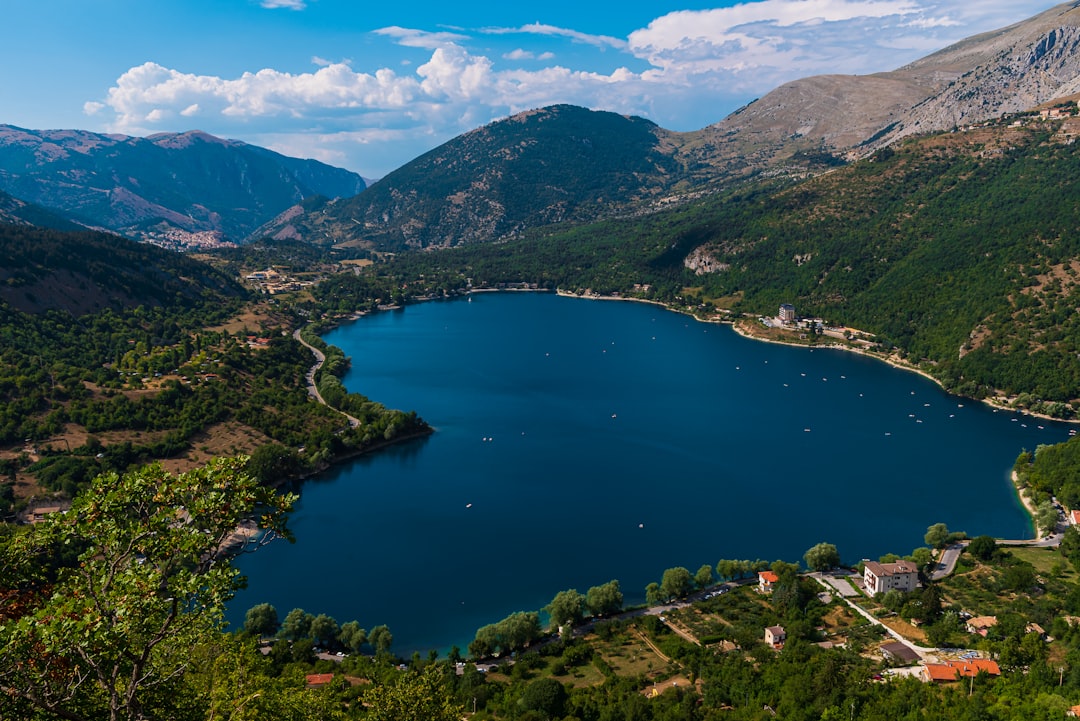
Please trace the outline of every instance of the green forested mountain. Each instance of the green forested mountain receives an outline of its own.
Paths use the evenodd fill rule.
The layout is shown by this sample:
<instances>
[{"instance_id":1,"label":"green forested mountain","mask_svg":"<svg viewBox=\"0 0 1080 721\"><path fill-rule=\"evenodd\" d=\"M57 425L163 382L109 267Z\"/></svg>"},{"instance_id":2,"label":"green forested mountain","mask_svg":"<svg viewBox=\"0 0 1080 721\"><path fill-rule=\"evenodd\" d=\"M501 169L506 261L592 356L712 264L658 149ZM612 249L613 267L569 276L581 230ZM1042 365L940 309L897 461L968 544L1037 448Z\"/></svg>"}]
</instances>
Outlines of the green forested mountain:
<instances>
[{"instance_id":1,"label":"green forested mountain","mask_svg":"<svg viewBox=\"0 0 1080 721\"><path fill-rule=\"evenodd\" d=\"M584 221L646 198L654 197L681 177L682 169L665 137L670 134L649 121L571 106L555 106L520 114L466 133L396 170L356 197L335 201L259 232L275 235L297 235L314 243L347 242L387 250L453 245L514 235L526 228L570 220Z\"/></svg>"}]
</instances>

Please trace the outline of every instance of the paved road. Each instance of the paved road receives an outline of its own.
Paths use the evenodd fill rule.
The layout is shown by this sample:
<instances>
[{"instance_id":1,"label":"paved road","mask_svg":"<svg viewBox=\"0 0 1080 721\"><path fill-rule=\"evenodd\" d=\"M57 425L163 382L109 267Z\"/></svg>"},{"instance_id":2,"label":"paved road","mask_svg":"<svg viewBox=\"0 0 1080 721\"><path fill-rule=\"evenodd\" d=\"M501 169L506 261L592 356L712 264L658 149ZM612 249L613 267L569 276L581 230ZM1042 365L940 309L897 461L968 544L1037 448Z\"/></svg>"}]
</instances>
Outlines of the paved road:
<instances>
[{"instance_id":1,"label":"paved road","mask_svg":"<svg viewBox=\"0 0 1080 721\"><path fill-rule=\"evenodd\" d=\"M335 409L328 405L321 395L315 383L315 376L325 361L325 356L322 351L306 342L301 336L301 329L296 329L293 334L293 337L312 352L317 362L307 371L305 379L309 395L318 402L340 413L347 418L350 426L354 428L358 427L362 424L358 419L342 411Z\"/></svg>"},{"instance_id":2,"label":"paved road","mask_svg":"<svg viewBox=\"0 0 1080 721\"><path fill-rule=\"evenodd\" d=\"M952 574L955 569L956 564L967 542L960 542L948 546L941 554L936 565L930 574L930 580L935 581L940 580Z\"/></svg>"}]
</instances>

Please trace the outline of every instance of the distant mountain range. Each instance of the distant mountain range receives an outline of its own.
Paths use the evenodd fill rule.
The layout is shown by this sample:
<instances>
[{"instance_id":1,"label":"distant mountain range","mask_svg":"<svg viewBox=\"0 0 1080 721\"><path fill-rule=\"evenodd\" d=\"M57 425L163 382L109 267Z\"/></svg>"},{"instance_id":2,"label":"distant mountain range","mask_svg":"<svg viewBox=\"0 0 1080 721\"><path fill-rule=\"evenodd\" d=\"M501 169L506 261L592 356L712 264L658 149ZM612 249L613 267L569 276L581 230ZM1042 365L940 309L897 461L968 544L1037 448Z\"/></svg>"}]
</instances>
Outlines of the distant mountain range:
<instances>
[{"instance_id":1,"label":"distant mountain range","mask_svg":"<svg viewBox=\"0 0 1080 721\"><path fill-rule=\"evenodd\" d=\"M1005 29L972 37L898 70L866 76L824 75L788 83L710 127L689 133L670 132L642 119L563 106L525 112L459 136L388 175L358 197L294 208L258 230L258 235L391 250L513 239L527 227L647 212L751 180L770 177L804 178L862 157L914 133L936 132L991 120L1080 92L1080 2L1069 2Z\"/></svg>"},{"instance_id":2,"label":"distant mountain range","mask_svg":"<svg viewBox=\"0 0 1080 721\"><path fill-rule=\"evenodd\" d=\"M137 239L149 239L170 246L204 245L242 240L256 228L303 199L315 196L353 196L367 187L359 175L312 160L290 158L259 147L194 131L177 134L159 134L144 138L100 134L77 130L28 130L0 124L0 190L85 227L108 230Z\"/></svg>"}]
</instances>

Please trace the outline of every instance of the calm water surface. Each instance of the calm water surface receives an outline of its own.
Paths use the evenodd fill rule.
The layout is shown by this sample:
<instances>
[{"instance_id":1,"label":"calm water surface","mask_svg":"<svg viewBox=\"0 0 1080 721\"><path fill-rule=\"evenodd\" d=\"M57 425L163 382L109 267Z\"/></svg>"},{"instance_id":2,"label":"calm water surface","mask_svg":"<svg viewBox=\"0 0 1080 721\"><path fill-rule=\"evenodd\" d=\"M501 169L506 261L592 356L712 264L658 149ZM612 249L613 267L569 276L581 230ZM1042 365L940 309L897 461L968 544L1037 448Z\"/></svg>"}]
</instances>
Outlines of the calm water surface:
<instances>
[{"instance_id":1,"label":"calm water surface","mask_svg":"<svg viewBox=\"0 0 1080 721\"><path fill-rule=\"evenodd\" d=\"M276 543L240 561L250 585L231 605L230 620L241 623L245 609L266 600L283 616L294 606L371 626L388 624L397 654L467 646L477 628L519 610L540 610L558 591L620 580L628 602L642 601L645 586L672 566L698 567L725 558L801 560L804 550L823 540L836 544L845 562L911 551L935 521L974 534L1028 539L1033 530L1010 485L1008 474L1020 449L1067 439L1067 426L1000 411L946 393L921 377L851 353L788 347L743 339L726 326L706 324L645 304L587 301L533 293L504 293L413 306L364 318L325 336L353 359L345 385L391 407L416 410L438 430L433 436L363 458L306 483L292 523L298 543Z\"/></svg>"}]
</instances>

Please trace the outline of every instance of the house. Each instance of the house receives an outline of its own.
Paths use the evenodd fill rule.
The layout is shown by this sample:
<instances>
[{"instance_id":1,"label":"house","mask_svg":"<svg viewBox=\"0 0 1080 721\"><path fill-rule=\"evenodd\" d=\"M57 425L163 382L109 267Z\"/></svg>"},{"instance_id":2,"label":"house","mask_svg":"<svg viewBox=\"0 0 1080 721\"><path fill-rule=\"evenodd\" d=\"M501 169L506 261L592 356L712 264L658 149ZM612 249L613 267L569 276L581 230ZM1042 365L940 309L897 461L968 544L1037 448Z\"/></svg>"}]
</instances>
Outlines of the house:
<instances>
[{"instance_id":1,"label":"house","mask_svg":"<svg viewBox=\"0 0 1080 721\"><path fill-rule=\"evenodd\" d=\"M880 563L864 559L864 586L868 593L872 595L895 589L906 592L913 590L918 586L918 572L917 567L914 563L907 561L898 561L894 563Z\"/></svg>"},{"instance_id":2,"label":"house","mask_svg":"<svg viewBox=\"0 0 1080 721\"><path fill-rule=\"evenodd\" d=\"M1080 705L1075 705L1070 708L1065 714L1069 717L1076 717L1080 716Z\"/></svg>"},{"instance_id":3,"label":"house","mask_svg":"<svg viewBox=\"0 0 1080 721\"><path fill-rule=\"evenodd\" d=\"M894 641L882 645L879 650L884 658L906 664L914 663L920 660L918 653L911 647L899 641Z\"/></svg>"},{"instance_id":4,"label":"house","mask_svg":"<svg viewBox=\"0 0 1080 721\"><path fill-rule=\"evenodd\" d=\"M786 640L786 630L781 626L771 626L765 628L764 633L765 643L776 649L782 648Z\"/></svg>"},{"instance_id":5,"label":"house","mask_svg":"<svg viewBox=\"0 0 1080 721\"><path fill-rule=\"evenodd\" d=\"M1032 633L1037 634L1040 639L1045 640L1047 639L1047 635L1045 630L1037 623L1032 622L1027 624L1025 628L1025 633Z\"/></svg>"},{"instance_id":6,"label":"house","mask_svg":"<svg viewBox=\"0 0 1080 721\"><path fill-rule=\"evenodd\" d=\"M762 571L757 574L759 579L758 590L761 593L771 593L775 584L779 581L778 575L771 571Z\"/></svg>"},{"instance_id":7,"label":"house","mask_svg":"<svg viewBox=\"0 0 1080 721\"><path fill-rule=\"evenodd\" d=\"M1071 510L1070 512L1069 519L1072 525L1080 525L1080 510Z\"/></svg>"},{"instance_id":8,"label":"house","mask_svg":"<svg viewBox=\"0 0 1080 721\"><path fill-rule=\"evenodd\" d=\"M923 670L924 680L929 681L941 682L954 681L960 678L971 678L982 672L995 676L1001 675L1000 669L996 661L985 659L972 659L963 661L949 661L939 664L926 664Z\"/></svg>"},{"instance_id":9,"label":"house","mask_svg":"<svg viewBox=\"0 0 1080 721\"><path fill-rule=\"evenodd\" d=\"M979 616L971 618L967 621L966 628L969 633L976 634L984 637L988 634L989 629L997 625L998 621L996 616Z\"/></svg>"},{"instance_id":10,"label":"house","mask_svg":"<svg viewBox=\"0 0 1080 721\"><path fill-rule=\"evenodd\" d=\"M795 307L791 304L784 303L779 306L778 317L782 323L795 323L796 321Z\"/></svg>"}]
</instances>

